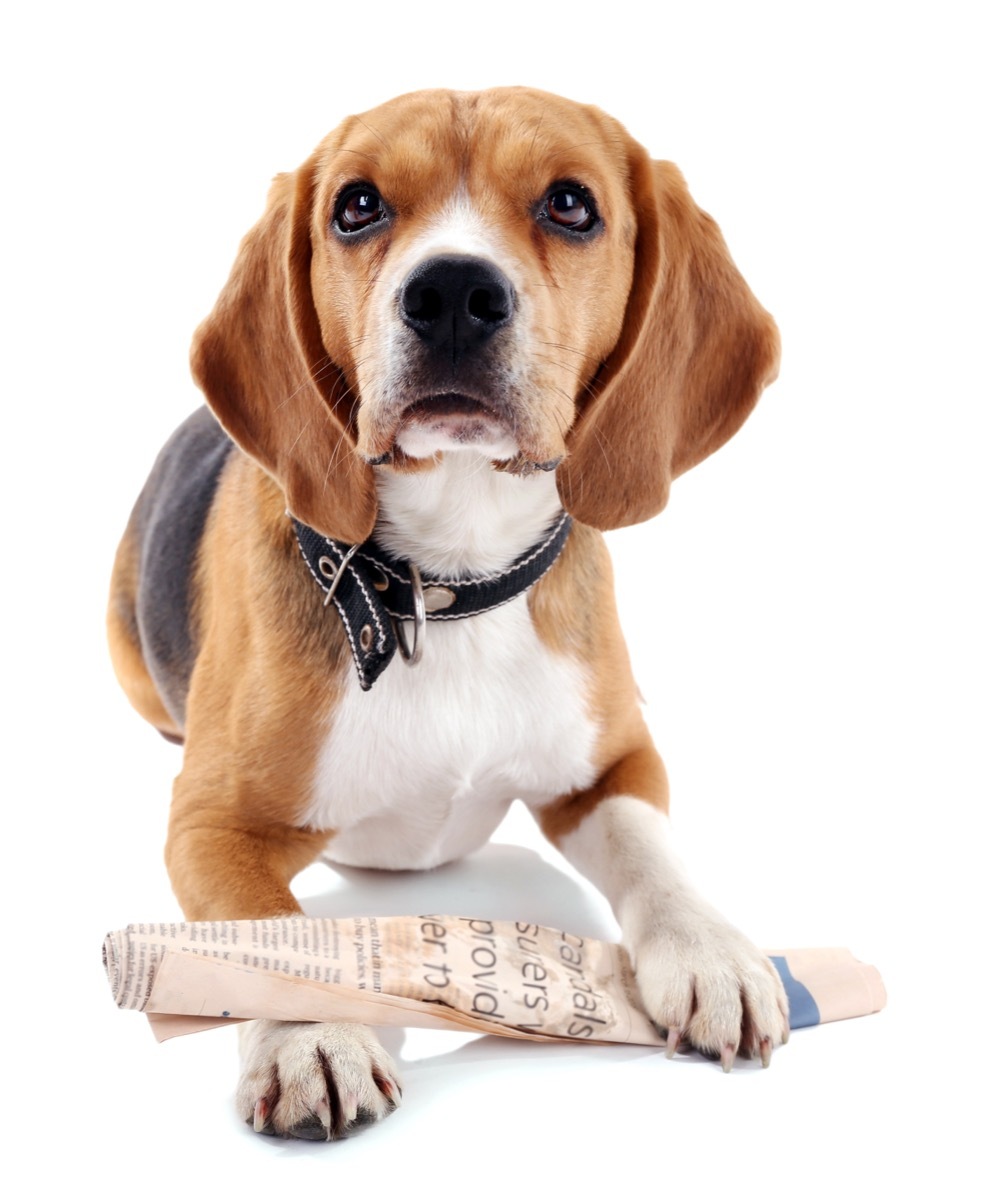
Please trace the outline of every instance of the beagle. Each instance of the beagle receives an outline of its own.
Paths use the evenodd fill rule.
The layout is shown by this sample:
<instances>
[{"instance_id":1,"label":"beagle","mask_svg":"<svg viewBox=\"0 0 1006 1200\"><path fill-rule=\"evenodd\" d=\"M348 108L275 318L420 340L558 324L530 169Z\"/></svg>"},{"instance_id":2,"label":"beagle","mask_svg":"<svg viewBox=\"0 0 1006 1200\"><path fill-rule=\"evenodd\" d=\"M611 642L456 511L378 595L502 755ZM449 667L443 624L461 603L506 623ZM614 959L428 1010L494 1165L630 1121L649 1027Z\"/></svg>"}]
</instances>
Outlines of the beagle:
<instances>
[{"instance_id":1,"label":"beagle","mask_svg":"<svg viewBox=\"0 0 1006 1200\"><path fill-rule=\"evenodd\" d=\"M516 797L528 804L543 832L613 904L647 1009L673 1048L687 1041L731 1067L737 1053L768 1059L787 1032L786 999L771 962L685 883L669 848L666 773L643 721L615 608L611 569L601 532L647 519L665 505L671 480L717 449L739 428L778 366L778 332L736 270L715 223L695 205L674 165L652 160L618 123L598 110L524 87L467 94L433 90L404 96L339 125L298 171L276 177L264 216L245 238L220 300L194 337L193 372L208 402L167 444L133 512L115 562L108 627L117 675L134 707L164 735L184 742L184 764L175 784L165 860L186 919L271 918L300 912L289 881L317 856L365 868L428 869L483 846ZM239 1109L257 1132L305 1138L338 1138L389 1115L401 1099L394 1063L364 1027L258 1021L243 1028Z\"/></svg>"}]
</instances>

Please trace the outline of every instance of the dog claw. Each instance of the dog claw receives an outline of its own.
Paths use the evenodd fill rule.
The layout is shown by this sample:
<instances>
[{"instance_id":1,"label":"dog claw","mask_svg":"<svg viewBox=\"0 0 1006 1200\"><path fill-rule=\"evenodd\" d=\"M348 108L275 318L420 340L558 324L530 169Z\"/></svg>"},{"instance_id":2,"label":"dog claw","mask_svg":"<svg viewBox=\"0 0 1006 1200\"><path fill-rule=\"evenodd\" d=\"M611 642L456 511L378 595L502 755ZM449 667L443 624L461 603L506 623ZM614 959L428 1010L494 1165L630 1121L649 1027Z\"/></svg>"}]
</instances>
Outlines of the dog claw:
<instances>
[{"instance_id":1,"label":"dog claw","mask_svg":"<svg viewBox=\"0 0 1006 1200\"><path fill-rule=\"evenodd\" d=\"M346 1129L352 1125L357 1119L359 1108L359 1096L355 1093L350 1092L340 1097L341 1107L340 1119L342 1128Z\"/></svg>"},{"instance_id":2,"label":"dog claw","mask_svg":"<svg viewBox=\"0 0 1006 1200\"><path fill-rule=\"evenodd\" d=\"M723 1049L720 1056L721 1064L724 1073L730 1073L735 1061L736 1053L736 1047L731 1044L727 1044Z\"/></svg>"},{"instance_id":3,"label":"dog claw","mask_svg":"<svg viewBox=\"0 0 1006 1200\"><path fill-rule=\"evenodd\" d=\"M667 1032L666 1051L666 1056L668 1059L673 1058L679 1046L681 1039L681 1031L670 1027Z\"/></svg>"},{"instance_id":4,"label":"dog claw","mask_svg":"<svg viewBox=\"0 0 1006 1200\"><path fill-rule=\"evenodd\" d=\"M402 1102L402 1090L395 1080L384 1076L374 1075L374 1081L380 1091L389 1101L393 1108L398 1108Z\"/></svg>"},{"instance_id":5,"label":"dog claw","mask_svg":"<svg viewBox=\"0 0 1006 1200\"><path fill-rule=\"evenodd\" d=\"M268 1098L264 1096L258 1099L255 1105L253 1115L253 1128L255 1133L261 1133L266 1127L268 1123L270 1114L270 1110Z\"/></svg>"},{"instance_id":6,"label":"dog claw","mask_svg":"<svg viewBox=\"0 0 1006 1200\"><path fill-rule=\"evenodd\" d=\"M762 1068L766 1068L770 1065L772 1053L772 1045L770 1037L765 1037L761 1039L759 1048Z\"/></svg>"},{"instance_id":7,"label":"dog claw","mask_svg":"<svg viewBox=\"0 0 1006 1200\"><path fill-rule=\"evenodd\" d=\"M327 1140L331 1140L333 1133L333 1116L330 1102L327 1096L319 1100L315 1107L315 1114L318 1118L325 1132Z\"/></svg>"}]
</instances>

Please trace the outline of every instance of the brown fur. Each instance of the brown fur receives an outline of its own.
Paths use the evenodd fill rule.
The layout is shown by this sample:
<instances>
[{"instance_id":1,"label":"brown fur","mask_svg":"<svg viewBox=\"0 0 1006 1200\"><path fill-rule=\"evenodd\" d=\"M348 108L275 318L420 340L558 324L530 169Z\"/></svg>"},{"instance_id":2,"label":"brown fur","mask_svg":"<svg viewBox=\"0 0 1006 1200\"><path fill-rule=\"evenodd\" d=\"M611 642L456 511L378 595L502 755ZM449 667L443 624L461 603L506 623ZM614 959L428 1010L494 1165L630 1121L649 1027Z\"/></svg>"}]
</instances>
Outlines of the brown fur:
<instances>
[{"instance_id":1,"label":"brown fur","mask_svg":"<svg viewBox=\"0 0 1006 1200\"><path fill-rule=\"evenodd\" d=\"M348 653L330 612L321 613L316 589L291 541L282 494L247 458L236 457L226 470L203 542L199 574L198 610L203 639L189 696L184 769L176 781L166 856L176 892L189 919L273 915L299 911L287 887L294 874L313 860L332 831L317 833L297 829L294 815L306 795L324 725L337 701Z\"/></svg>"},{"instance_id":2,"label":"brown fur","mask_svg":"<svg viewBox=\"0 0 1006 1200\"><path fill-rule=\"evenodd\" d=\"M678 168L667 162L653 162L635 146L633 183L639 209L639 235L635 249L635 281L619 344L604 364L570 439L570 454L559 469L560 492L568 511L597 528L609 529L644 521L665 507L671 481L720 447L744 422L762 390L776 377L780 342L774 322L755 299L730 258L717 225L693 203Z\"/></svg>"},{"instance_id":3,"label":"brown fur","mask_svg":"<svg viewBox=\"0 0 1006 1200\"><path fill-rule=\"evenodd\" d=\"M626 646L615 608L614 580L608 551L599 533L585 526L575 526L561 560L532 593L530 604L535 626L545 645L558 653L571 654L590 667L592 716L600 732L595 752L596 784L584 792L562 797L537 814L543 832L553 842L572 830L605 796L623 793L637 795L666 811L668 803L666 775L640 711ZM630 772L634 782L641 773L638 786L629 787Z\"/></svg>"},{"instance_id":4,"label":"brown fur","mask_svg":"<svg viewBox=\"0 0 1006 1200\"><path fill-rule=\"evenodd\" d=\"M113 666L119 683L137 712L168 738L179 739L182 732L169 714L144 662L133 612L133 602L138 586L138 554L131 528L127 528L118 548L111 583L106 625Z\"/></svg>"}]
</instances>

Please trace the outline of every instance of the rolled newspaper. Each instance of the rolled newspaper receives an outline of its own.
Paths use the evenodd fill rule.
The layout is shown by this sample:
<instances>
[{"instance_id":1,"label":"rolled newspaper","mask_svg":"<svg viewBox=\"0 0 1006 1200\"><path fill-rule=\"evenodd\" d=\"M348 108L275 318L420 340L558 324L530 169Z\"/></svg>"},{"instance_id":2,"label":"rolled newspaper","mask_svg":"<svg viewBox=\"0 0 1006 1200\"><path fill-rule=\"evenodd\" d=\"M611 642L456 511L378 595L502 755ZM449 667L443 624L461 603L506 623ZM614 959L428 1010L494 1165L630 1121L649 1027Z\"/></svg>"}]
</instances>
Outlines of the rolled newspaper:
<instances>
[{"instance_id":1,"label":"rolled newspaper","mask_svg":"<svg viewBox=\"0 0 1006 1200\"><path fill-rule=\"evenodd\" d=\"M456 1029L526 1039L663 1045L663 1038L643 1010L627 954L621 946L529 923L439 916L385 918L308 918L132 925L106 936L103 956L117 1006L145 1012L158 1040L252 1018L315 1021L358 1021L369 1024ZM880 1011L887 997L877 970L854 959L848 949L770 951L788 994L793 1028Z\"/></svg>"}]
</instances>

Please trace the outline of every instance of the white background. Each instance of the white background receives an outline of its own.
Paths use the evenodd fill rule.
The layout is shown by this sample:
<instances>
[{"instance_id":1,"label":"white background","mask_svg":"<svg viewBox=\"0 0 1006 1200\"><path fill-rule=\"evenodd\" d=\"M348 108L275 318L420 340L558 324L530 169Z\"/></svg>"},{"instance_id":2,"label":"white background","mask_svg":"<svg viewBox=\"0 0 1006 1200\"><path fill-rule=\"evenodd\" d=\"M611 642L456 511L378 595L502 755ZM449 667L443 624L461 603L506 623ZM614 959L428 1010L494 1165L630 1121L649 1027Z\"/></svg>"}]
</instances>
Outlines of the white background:
<instances>
[{"instance_id":1,"label":"white background","mask_svg":"<svg viewBox=\"0 0 1006 1200\"><path fill-rule=\"evenodd\" d=\"M41 5L5 24L5 356L4 553L7 913L3 1107L8 1169L28 1165L40 1195L96 1186L105 1194L261 1196L310 1187L384 1195L683 1195L993 1194L1002 1184L994 1106L983 1090L1001 1056L1001 926L993 922L1003 794L1002 494L1003 382L1001 61L989 3L642 4L204 3ZM734 442L676 485L668 512L643 527L612 536L622 612L652 728L671 768L678 845L698 885L761 945L846 945L882 970L891 998L884 1014L796 1034L767 1071L740 1065L730 1077L696 1056L669 1063L645 1050L521 1046L409 1032L403 1046L406 1105L391 1121L350 1143L320 1147L254 1138L231 1113L234 1049L230 1031L155 1046L141 1018L113 1009L100 966L105 929L178 914L160 859L169 792L180 757L134 716L115 687L103 645L103 601L114 544L158 446L198 399L186 370L190 332L210 307L276 170L294 168L343 116L420 86L480 87L520 81L605 107L657 156L675 159L783 332L783 373ZM603 902L568 875L517 811L488 850L466 863L423 877L308 871L297 886L313 912L451 911L535 920L613 936ZM48 980L15 934L25 919L56 939L66 971Z\"/></svg>"}]
</instances>

